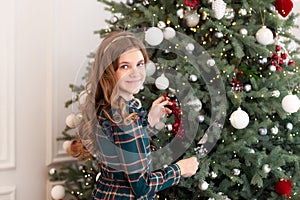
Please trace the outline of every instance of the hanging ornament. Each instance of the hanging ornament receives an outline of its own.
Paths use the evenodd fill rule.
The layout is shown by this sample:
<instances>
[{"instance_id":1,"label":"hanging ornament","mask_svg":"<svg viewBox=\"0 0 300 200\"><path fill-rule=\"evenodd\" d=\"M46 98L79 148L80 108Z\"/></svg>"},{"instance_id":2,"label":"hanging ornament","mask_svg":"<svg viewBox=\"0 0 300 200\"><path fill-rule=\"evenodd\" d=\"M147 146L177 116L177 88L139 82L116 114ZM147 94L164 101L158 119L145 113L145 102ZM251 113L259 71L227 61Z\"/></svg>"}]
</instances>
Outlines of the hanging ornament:
<instances>
[{"instance_id":1,"label":"hanging ornament","mask_svg":"<svg viewBox=\"0 0 300 200\"><path fill-rule=\"evenodd\" d=\"M264 45L268 45L273 43L274 42L273 38L273 34L272 31L265 26L263 26L257 31L256 35L256 39L260 44Z\"/></svg>"},{"instance_id":2,"label":"hanging ornament","mask_svg":"<svg viewBox=\"0 0 300 200\"><path fill-rule=\"evenodd\" d=\"M51 168L49 171L49 174L52 175L56 174L56 172L57 172L55 168Z\"/></svg>"},{"instance_id":3,"label":"hanging ornament","mask_svg":"<svg viewBox=\"0 0 300 200\"><path fill-rule=\"evenodd\" d=\"M300 107L300 101L297 95L294 95L290 94L286 96L282 99L282 106L283 110L289 113L294 113L298 111Z\"/></svg>"},{"instance_id":4,"label":"hanging ornament","mask_svg":"<svg viewBox=\"0 0 300 200\"><path fill-rule=\"evenodd\" d=\"M207 60L207 65L211 66L211 67L215 65L215 60L214 59L211 59Z\"/></svg>"},{"instance_id":5,"label":"hanging ornament","mask_svg":"<svg viewBox=\"0 0 300 200\"><path fill-rule=\"evenodd\" d=\"M286 128L289 130L292 130L293 128L293 124L289 122L289 123L286 124Z\"/></svg>"},{"instance_id":6,"label":"hanging ornament","mask_svg":"<svg viewBox=\"0 0 300 200\"><path fill-rule=\"evenodd\" d=\"M232 88L232 91L235 91L239 92L243 90L243 86L237 78L232 78L231 84Z\"/></svg>"},{"instance_id":7,"label":"hanging ornament","mask_svg":"<svg viewBox=\"0 0 300 200\"><path fill-rule=\"evenodd\" d=\"M195 82L199 79L198 78L195 74L191 74L189 77L189 81L194 83Z\"/></svg>"},{"instance_id":8,"label":"hanging ornament","mask_svg":"<svg viewBox=\"0 0 300 200\"><path fill-rule=\"evenodd\" d=\"M194 107L192 108L197 112L199 112L202 108L202 102L197 98L195 98L187 102L187 105L192 106L190 107Z\"/></svg>"},{"instance_id":9,"label":"hanging ornament","mask_svg":"<svg viewBox=\"0 0 300 200\"><path fill-rule=\"evenodd\" d=\"M234 9L232 8L226 8L224 16L224 18L229 19L233 19L235 15Z\"/></svg>"},{"instance_id":10,"label":"hanging ornament","mask_svg":"<svg viewBox=\"0 0 300 200\"><path fill-rule=\"evenodd\" d=\"M150 5L149 0L143 0L143 2L142 2L145 7L149 6Z\"/></svg>"},{"instance_id":11,"label":"hanging ornament","mask_svg":"<svg viewBox=\"0 0 300 200\"><path fill-rule=\"evenodd\" d=\"M130 6L134 5L134 0L127 0L126 3L129 7Z\"/></svg>"},{"instance_id":12,"label":"hanging ornament","mask_svg":"<svg viewBox=\"0 0 300 200\"><path fill-rule=\"evenodd\" d=\"M160 29L164 29L166 27L166 23L163 21L159 21L157 25L158 28Z\"/></svg>"},{"instance_id":13,"label":"hanging ornament","mask_svg":"<svg viewBox=\"0 0 300 200\"><path fill-rule=\"evenodd\" d=\"M252 86L250 84L246 84L244 85L244 89L246 92L250 92L252 90Z\"/></svg>"},{"instance_id":14,"label":"hanging ornament","mask_svg":"<svg viewBox=\"0 0 300 200\"><path fill-rule=\"evenodd\" d=\"M198 11L190 11L185 14L185 19L188 27L193 27L197 26L200 20L199 16L197 12Z\"/></svg>"},{"instance_id":15,"label":"hanging ornament","mask_svg":"<svg viewBox=\"0 0 300 200\"><path fill-rule=\"evenodd\" d=\"M204 122L205 118L204 115L198 115L197 118L198 122L200 123Z\"/></svg>"},{"instance_id":16,"label":"hanging ornament","mask_svg":"<svg viewBox=\"0 0 300 200\"><path fill-rule=\"evenodd\" d=\"M192 52L195 48L194 44L192 43L188 43L186 47L186 50L190 52Z\"/></svg>"},{"instance_id":17,"label":"hanging ornament","mask_svg":"<svg viewBox=\"0 0 300 200\"><path fill-rule=\"evenodd\" d=\"M279 134L278 133L278 128L279 127L275 126L271 128L271 133L275 135Z\"/></svg>"},{"instance_id":18,"label":"hanging ornament","mask_svg":"<svg viewBox=\"0 0 300 200\"><path fill-rule=\"evenodd\" d=\"M210 173L210 177L213 179L215 179L217 177L217 173L213 171Z\"/></svg>"},{"instance_id":19,"label":"hanging ornament","mask_svg":"<svg viewBox=\"0 0 300 200\"><path fill-rule=\"evenodd\" d=\"M156 65L151 61L149 61L146 65L146 75L149 77L153 75L155 73L156 69Z\"/></svg>"},{"instance_id":20,"label":"hanging ornament","mask_svg":"<svg viewBox=\"0 0 300 200\"><path fill-rule=\"evenodd\" d=\"M61 185L58 185L54 186L51 190L51 197L55 200L60 200L64 198L65 196L65 188Z\"/></svg>"},{"instance_id":21,"label":"hanging ornament","mask_svg":"<svg viewBox=\"0 0 300 200\"><path fill-rule=\"evenodd\" d=\"M225 14L226 8L226 3L222 0L214 0L212 3L212 9L214 13L214 17L219 20L223 18Z\"/></svg>"},{"instance_id":22,"label":"hanging ornament","mask_svg":"<svg viewBox=\"0 0 300 200\"><path fill-rule=\"evenodd\" d=\"M163 41L164 37L162 30L158 29L160 28L154 27L152 27L148 29L145 33L145 40L149 45L154 46L158 45Z\"/></svg>"},{"instance_id":23,"label":"hanging ornament","mask_svg":"<svg viewBox=\"0 0 300 200\"><path fill-rule=\"evenodd\" d=\"M232 173L234 174L232 175L239 176L240 174L240 169L233 169Z\"/></svg>"},{"instance_id":24,"label":"hanging ornament","mask_svg":"<svg viewBox=\"0 0 300 200\"><path fill-rule=\"evenodd\" d=\"M263 127L260 127L258 130L259 134L263 136L267 135L268 130L267 132L267 128Z\"/></svg>"},{"instance_id":25,"label":"hanging ornament","mask_svg":"<svg viewBox=\"0 0 300 200\"><path fill-rule=\"evenodd\" d=\"M247 35L248 34L248 30L244 28L243 28L239 30L239 33L243 35Z\"/></svg>"},{"instance_id":26,"label":"hanging ornament","mask_svg":"<svg viewBox=\"0 0 300 200\"><path fill-rule=\"evenodd\" d=\"M273 71L281 71L285 64L286 65L290 65L290 62L288 53L286 53L286 50L281 46L277 44L275 47L275 52L274 50L271 56L271 65L269 67L270 70Z\"/></svg>"},{"instance_id":27,"label":"hanging ornament","mask_svg":"<svg viewBox=\"0 0 300 200\"><path fill-rule=\"evenodd\" d=\"M176 13L179 18L183 18L184 16L184 10L185 9L182 8L178 9Z\"/></svg>"},{"instance_id":28,"label":"hanging ornament","mask_svg":"<svg viewBox=\"0 0 300 200\"><path fill-rule=\"evenodd\" d=\"M264 164L262 168L262 169L265 173L269 173L271 170L270 165L268 164Z\"/></svg>"},{"instance_id":29,"label":"hanging ornament","mask_svg":"<svg viewBox=\"0 0 300 200\"><path fill-rule=\"evenodd\" d=\"M223 37L223 33L221 32L216 32L215 35L216 38L222 38Z\"/></svg>"},{"instance_id":30,"label":"hanging ornament","mask_svg":"<svg viewBox=\"0 0 300 200\"><path fill-rule=\"evenodd\" d=\"M176 35L176 31L171 27L166 27L163 32L164 38L168 40L169 40L175 37Z\"/></svg>"},{"instance_id":31,"label":"hanging ornament","mask_svg":"<svg viewBox=\"0 0 300 200\"><path fill-rule=\"evenodd\" d=\"M270 65L269 68L270 71L275 72L277 70L276 66L272 65Z\"/></svg>"},{"instance_id":32,"label":"hanging ornament","mask_svg":"<svg viewBox=\"0 0 300 200\"><path fill-rule=\"evenodd\" d=\"M277 99L280 95L280 91L279 90L275 90L272 92L272 96L276 97Z\"/></svg>"},{"instance_id":33,"label":"hanging ornament","mask_svg":"<svg viewBox=\"0 0 300 200\"><path fill-rule=\"evenodd\" d=\"M112 24L116 24L119 20L118 17L114 15L114 17L113 15L110 19L110 21Z\"/></svg>"},{"instance_id":34,"label":"hanging ornament","mask_svg":"<svg viewBox=\"0 0 300 200\"><path fill-rule=\"evenodd\" d=\"M163 74L161 76L156 79L155 83L156 87L160 90L164 90L168 88L169 86L169 81L167 77Z\"/></svg>"},{"instance_id":35,"label":"hanging ornament","mask_svg":"<svg viewBox=\"0 0 300 200\"><path fill-rule=\"evenodd\" d=\"M67 140L65 141L64 141L62 146L65 151L67 152L68 150L68 148L69 150L72 143L72 141L71 140Z\"/></svg>"},{"instance_id":36,"label":"hanging ornament","mask_svg":"<svg viewBox=\"0 0 300 200\"><path fill-rule=\"evenodd\" d=\"M70 128L72 129L77 127L78 126L80 122L82 117L81 114L70 113L72 114L68 115L65 121L66 125Z\"/></svg>"},{"instance_id":37,"label":"hanging ornament","mask_svg":"<svg viewBox=\"0 0 300 200\"><path fill-rule=\"evenodd\" d=\"M277 182L275 186L275 190L278 195L285 195L287 199L290 197L290 193L292 189L292 184L290 179L285 180L281 179L281 180Z\"/></svg>"},{"instance_id":38,"label":"hanging ornament","mask_svg":"<svg viewBox=\"0 0 300 200\"><path fill-rule=\"evenodd\" d=\"M293 8L293 2L290 0L276 0L274 3L274 5L279 14L283 17L287 17L289 15Z\"/></svg>"},{"instance_id":39,"label":"hanging ornament","mask_svg":"<svg viewBox=\"0 0 300 200\"><path fill-rule=\"evenodd\" d=\"M197 8L200 4L200 0L184 0L184 5L190 7L194 9L194 10L197 9Z\"/></svg>"},{"instance_id":40,"label":"hanging ornament","mask_svg":"<svg viewBox=\"0 0 300 200\"><path fill-rule=\"evenodd\" d=\"M245 8L241 8L238 13L239 13L239 15L243 16L247 15L247 10Z\"/></svg>"},{"instance_id":41,"label":"hanging ornament","mask_svg":"<svg viewBox=\"0 0 300 200\"><path fill-rule=\"evenodd\" d=\"M202 190L203 191L208 189L209 185L206 181L201 181L198 186L200 190Z\"/></svg>"},{"instance_id":42,"label":"hanging ornament","mask_svg":"<svg viewBox=\"0 0 300 200\"><path fill-rule=\"evenodd\" d=\"M248 114L239 107L237 110L232 113L229 119L232 126L237 129L243 129L247 127L249 123L249 118Z\"/></svg>"}]
</instances>

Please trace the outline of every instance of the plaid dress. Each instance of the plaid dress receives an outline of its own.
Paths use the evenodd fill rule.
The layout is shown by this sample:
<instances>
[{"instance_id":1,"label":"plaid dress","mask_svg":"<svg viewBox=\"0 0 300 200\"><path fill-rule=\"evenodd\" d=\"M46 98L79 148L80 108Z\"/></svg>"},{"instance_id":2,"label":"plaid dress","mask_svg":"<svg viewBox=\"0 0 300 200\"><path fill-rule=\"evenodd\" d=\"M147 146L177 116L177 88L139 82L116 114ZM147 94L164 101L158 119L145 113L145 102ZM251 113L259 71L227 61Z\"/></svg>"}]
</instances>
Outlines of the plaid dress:
<instances>
[{"instance_id":1,"label":"plaid dress","mask_svg":"<svg viewBox=\"0 0 300 200\"><path fill-rule=\"evenodd\" d=\"M152 132L148 125L147 113L137 98L127 102L126 110L130 113L136 112L139 116L136 120L132 120L128 123L121 122L117 124L113 123L104 116L100 114L99 121L99 130L96 136L98 152L96 155L99 162L101 175L97 181L96 187L91 198L93 200L133 200L137 199L148 200L154 199L157 192L177 184L180 179L180 170L178 164L173 164L162 169L154 171L151 170L151 151L150 147L149 136ZM110 113L115 120L121 116L120 111L116 110Z\"/></svg>"}]
</instances>

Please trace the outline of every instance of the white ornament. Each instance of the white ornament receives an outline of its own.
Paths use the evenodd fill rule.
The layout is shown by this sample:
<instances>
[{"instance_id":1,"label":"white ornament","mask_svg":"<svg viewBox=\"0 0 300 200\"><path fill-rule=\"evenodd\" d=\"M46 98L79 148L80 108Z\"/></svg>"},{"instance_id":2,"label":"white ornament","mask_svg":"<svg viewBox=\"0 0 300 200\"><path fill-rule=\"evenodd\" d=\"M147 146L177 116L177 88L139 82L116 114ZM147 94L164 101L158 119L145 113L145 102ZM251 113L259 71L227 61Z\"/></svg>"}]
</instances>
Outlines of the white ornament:
<instances>
[{"instance_id":1,"label":"white ornament","mask_svg":"<svg viewBox=\"0 0 300 200\"><path fill-rule=\"evenodd\" d=\"M256 35L256 39L260 44L264 45L268 45L273 43L274 42L273 35L272 31L268 28L266 26L263 26L257 31Z\"/></svg>"},{"instance_id":2,"label":"white ornament","mask_svg":"<svg viewBox=\"0 0 300 200\"><path fill-rule=\"evenodd\" d=\"M185 19L188 26L189 27L196 27L194 26L198 25L200 19L198 13L195 11L191 11L193 12L190 12L185 15Z\"/></svg>"},{"instance_id":3,"label":"white ornament","mask_svg":"<svg viewBox=\"0 0 300 200\"><path fill-rule=\"evenodd\" d=\"M79 95L78 101L80 106L81 105L82 105L86 103L86 99L88 95L86 91L87 90L83 90Z\"/></svg>"},{"instance_id":4,"label":"white ornament","mask_svg":"<svg viewBox=\"0 0 300 200\"><path fill-rule=\"evenodd\" d=\"M207 65L212 66L216 65L215 64L215 60L214 59L211 59L207 60Z\"/></svg>"},{"instance_id":5,"label":"white ornament","mask_svg":"<svg viewBox=\"0 0 300 200\"><path fill-rule=\"evenodd\" d=\"M254 154L255 152L255 150L254 149L250 149L249 152L250 154Z\"/></svg>"},{"instance_id":6,"label":"white ornament","mask_svg":"<svg viewBox=\"0 0 300 200\"><path fill-rule=\"evenodd\" d=\"M210 177L213 179L215 179L217 177L217 173L213 171L210 173Z\"/></svg>"},{"instance_id":7,"label":"white ornament","mask_svg":"<svg viewBox=\"0 0 300 200\"><path fill-rule=\"evenodd\" d=\"M246 92L250 92L252 90L252 86L249 84L245 84L244 89Z\"/></svg>"},{"instance_id":8,"label":"white ornament","mask_svg":"<svg viewBox=\"0 0 300 200\"><path fill-rule=\"evenodd\" d=\"M188 43L186 47L186 50L191 52L192 51L193 51L195 47L193 43Z\"/></svg>"},{"instance_id":9,"label":"white ornament","mask_svg":"<svg viewBox=\"0 0 300 200\"><path fill-rule=\"evenodd\" d=\"M276 70L276 66L272 65L270 65L269 68L270 71L275 72Z\"/></svg>"},{"instance_id":10,"label":"white ornament","mask_svg":"<svg viewBox=\"0 0 300 200\"><path fill-rule=\"evenodd\" d=\"M224 17L227 19L233 19L235 15L235 13L233 9L234 8L226 8Z\"/></svg>"},{"instance_id":11,"label":"white ornament","mask_svg":"<svg viewBox=\"0 0 300 200\"><path fill-rule=\"evenodd\" d=\"M238 169L233 169L233 174L236 176L240 175L240 170Z\"/></svg>"},{"instance_id":12,"label":"white ornament","mask_svg":"<svg viewBox=\"0 0 300 200\"><path fill-rule=\"evenodd\" d=\"M157 25L158 28L163 29L167 26L166 25L164 21L159 21Z\"/></svg>"},{"instance_id":13,"label":"white ornament","mask_svg":"<svg viewBox=\"0 0 300 200\"><path fill-rule=\"evenodd\" d=\"M264 164L262 168L265 173L269 173L271 170L270 165L268 164Z\"/></svg>"},{"instance_id":14,"label":"white ornament","mask_svg":"<svg viewBox=\"0 0 300 200\"><path fill-rule=\"evenodd\" d=\"M201 181L198 186L200 190L202 190L203 191L208 189L209 185L206 181Z\"/></svg>"},{"instance_id":15,"label":"white ornament","mask_svg":"<svg viewBox=\"0 0 300 200\"><path fill-rule=\"evenodd\" d=\"M215 35L217 38L222 38L223 37L223 33L221 32L216 32Z\"/></svg>"},{"instance_id":16,"label":"white ornament","mask_svg":"<svg viewBox=\"0 0 300 200\"><path fill-rule=\"evenodd\" d=\"M197 115L197 119L199 123L200 123L204 122L205 118L203 115L199 115L198 117Z\"/></svg>"},{"instance_id":17,"label":"white ornament","mask_svg":"<svg viewBox=\"0 0 300 200\"><path fill-rule=\"evenodd\" d=\"M229 119L232 126L237 129L242 129L246 128L249 123L249 118L248 114L239 107L238 109L231 114L230 119Z\"/></svg>"},{"instance_id":18,"label":"white ornament","mask_svg":"<svg viewBox=\"0 0 300 200\"><path fill-rule=\"evenodd\" d=\"M72 141L68 140L66 141L64 141L62 147L63 145L63 149L66 151L69 149L72 143Z\"/></svg>"},{"instance_id":19,"label":"white ornament","mask_svg":"<svg viewBox=\"0 0 300 200\"><path fill-rule=\"evenodd\" d=\"M54 186L51 190L51 197L55 200L60 200L64 198L65 196L65 188L61 185L58 185Z\"/></svg>"},{"instance_id":20,"label":"white ornament","mask_svg":"<svg viewBox=\"0 0 300 200\"><path fill-rule=\"evenodd\" d=\"M249 34L248 33L248 30L244 28L243 28L239 30L240 34L245 35Z\"/></svg>"},{"instance_id":21,"label":"white ornament","mask_svg":"<svg viewBox=\"0 0 300 200\"><path fill-rule=\"evenodd\" d=\"M285 96L282 100L282 107L284 110L285 111L289 113L294 113L298 111L300 107L300 102L299 98L295 95L290 94L290 95Z\"/></svg>"},{"instance_id":22,"label":"white ornament","mask_svg":"<svg viewBox=\"0 0 300 200\"><path fill-rule=\"evenodd\" d=\"M178 17L183 18L184 16L184 12L183 8L180 8L179 11L178 9L176 13Z\"/></svg>"},{"instance_id":23,"label":"white ornament","mask_svg":"<svg viewBox=\"0 0 300 200\"><path fill-rule=\"evenodd\" d=\"M276 97L277 99L280 95L280 91L279 90L275 90L272 92L272 96Z\"/></svg>"},{"instance_id":24,"label":"white ornament","mask_svg":"<svg viewBox=\"0 0 300 200\"><path fill-rule=\"evenodd\" d=\"M226 3L222 0L214 0L212 3L212 9L214 12L214 14L215 18L219 20L223 18L225 14L226 8Z\"/></svg>"},{"instance_id":25,"label":"white ornament","mask_svg":"<svg viewBox=\"0 0 300 200\"><path fill-rule=\"evenodd\" d=\"M286 128L289 130L292 130L293 128L293 124L289 122L289 123L286 124Z\"/></svg>"},{"instance_id":26,"label":"white ornament","mask_svg":"<svg viewBox=\"0 0 300 200\"><path fill-rule=\"evenodd\" d=\"M241 8L238 13L242 16L245 16L247 14L247 10L245 8Z\"/></svg>"},{"instance_id":27,"label":"white ornament","mask_svg":"<svg viewBox=\"0 0 300 200\"><path fill-rule=\"evenodd\" d=\"M172 27L168 27L164 29L163 34L165 39L169 40L175 37L176 36L176 32Z\"/></svg>"},{"instance_id":28,"label":"white ornament","mask_svg":"<svg viewBox=\"0 0 300 200\"><path fill-rule=\"evenodd\" d=\"M51 168L49 171L49 172L50 175L54 175L56 173L56 169L55 168Z\"/></svg>"},{"instance_id":29,"label":"white ornament","mask_svg":"<svg viewBox=\"0 0 300 200\"><path fill-rule=\"evenodd\" d=\"M194 82L195 82L199 79L198 78L195 74L191 74L189 77L189 81Z\"/></svg>"},{"instance_id":30,"label":"white ornament","mask_svg":"<svg viewBox=\"0 0 300 200\"><path fill-rule=\"evenodd\" d=\"M65 121L66 125L70 128L72 129L77 127L79 124L81 119L81 115L77 114L77 115L74 113L70 113L72 114L68 115Z\"/></svg>"},{"instance_id":31,"label":"white ornament","mask_svg":"<svg viewBox=\"0 0 300 200\"><path fill-rule=\"evenodd\" d=\"M154 46L158 45L163 41L164 37L162 30L156 27L152 27L148 29L145 33L145 40L149 45Z\"/></svg>"},{"instance_id":32,"label":"white ornament","mask_svg":"<svg viewBox=\"0 0 300 200\"><path fill-rule=\"evenodd\" d=\"M155 73L156 69L156 65L151 61L149 61L146 65L146 74L147 76L151 76Z\"/></svg>"},{"instance_id":33,"label":"white ornament","mask_svg":"<svg viewBox=\"0 0 300 200\"><path fill-rule=\"evenodd\" d=\"M101 175L101 172L99 172L96 176L96 180L97 182L100 177Z\"/></svg>"},{"instance_id":34,"label":"white ornament","mask_svg":"<svg viewBox=\"0 0 300 200\"><path fill-rule=\"evenodd\" d=\"M168 88L169 86L169 81L165 76L163 73L162 75L155 80L155 84L158 89L160 90L164 90Z\"/></svg>"},{"instance_id":35,"label":"white ornament","mask_svg":"<svg viewBox=\"0 0 300 200\"><path fill-rule=\"evenodd\" d=\"M192 106L195 111L198 112L202 109L202 102L197 98L195 98L187 102L187 105Z\"/></svg>"},{"instance_id":36,"label":"white ornament","mask_svg":"<svg viewBox=\"0 0 300 200\"><path fill-rule=\"evenodd\" d=\"M275 135L279 134L278 133L278 127L275 126L271 128L271 133Z\"/></svg>"}]
</instances>

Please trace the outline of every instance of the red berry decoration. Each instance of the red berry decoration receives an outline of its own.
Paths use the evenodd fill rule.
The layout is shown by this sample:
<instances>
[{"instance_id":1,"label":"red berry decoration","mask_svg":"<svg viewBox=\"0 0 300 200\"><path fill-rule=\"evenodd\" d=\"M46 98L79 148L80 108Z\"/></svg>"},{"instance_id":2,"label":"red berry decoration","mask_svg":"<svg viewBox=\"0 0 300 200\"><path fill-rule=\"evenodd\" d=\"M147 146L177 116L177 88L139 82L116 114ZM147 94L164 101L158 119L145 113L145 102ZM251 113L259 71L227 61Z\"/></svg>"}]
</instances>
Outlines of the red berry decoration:
<instances>
[{"instance_id":1,"label":"red berry decoration","mask_svg":"<svg viewBox=\"0 0 300 200\"><path fill-rule=\"evenodd\" d=\"M191 7L195 10L200 4L200 0L184 0L184 5L187 6Z\"/></svg>"},{"instance_id":2,"label":"red berry decoration","mask_svg":"<svg viewBox=\"0 0 300 200\"><path fill-rule=\"evenodd\" d=\"M292 187L292 183L291 183L290 179L286 179L288 180L281 180L276 183L275 188L276 193L280 195L286 195L287 200L290 196L291 191Z\"/></svg>"},{"instance_id":3,"label":"red berry decoration","mask_svg":"<svg viewBox=\"0 0 300 200\"><path fill-rule=\"evenodd\" d=\"M283 17L285 17L289 15L289 14L292 10L293 6L293 2L290 0L276 0L274 4L275 7L279 14Z\"/></svg>"}]
</instances>

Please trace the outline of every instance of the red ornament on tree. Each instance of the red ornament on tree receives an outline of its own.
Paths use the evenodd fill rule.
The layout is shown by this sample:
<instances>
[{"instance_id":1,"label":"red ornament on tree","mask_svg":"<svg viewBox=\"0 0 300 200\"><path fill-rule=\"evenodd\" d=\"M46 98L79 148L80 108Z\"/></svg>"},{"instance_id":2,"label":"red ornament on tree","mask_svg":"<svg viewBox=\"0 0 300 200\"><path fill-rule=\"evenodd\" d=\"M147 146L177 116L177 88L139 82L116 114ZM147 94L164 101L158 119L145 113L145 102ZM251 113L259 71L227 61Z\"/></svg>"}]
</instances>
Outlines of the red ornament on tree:
<instances>
[{"instance_id":1,"label":"red ornament on tree","mask_svg":"<svg viewBox=\"0 0 300 200\"><path fill-rule=\"evenodd\" d=\"M184 5L187 6L191 7L195 10L200 4L200 0L184 0Z\"/></svg>"},{"instance_id":2,"label":"red ornament on tree","mask_svg":"<svg viewBox=\"0 0 300 200\"><path fill-rule=\"evenodd\" d=\"M281 180L276 183L275 188L276 193L280 195L286 195L287 200L290 196L291 191L292 187L292 183L291 183L290 179L286 180Z\"/></svg>"},{"instance_id":3,"label":"red ornament on tree","mask_svg":"<svg viewBox=\"0 0 300 200\"><path fill-rule=\"evenodd\" d=\"M276 0L274 4L275 7L279 14L283 17L285 17L289 15L289 14L292 10L293 6L293 2L290 0Z\"/></svg>"}]
</instances>

